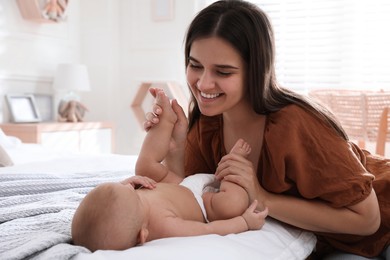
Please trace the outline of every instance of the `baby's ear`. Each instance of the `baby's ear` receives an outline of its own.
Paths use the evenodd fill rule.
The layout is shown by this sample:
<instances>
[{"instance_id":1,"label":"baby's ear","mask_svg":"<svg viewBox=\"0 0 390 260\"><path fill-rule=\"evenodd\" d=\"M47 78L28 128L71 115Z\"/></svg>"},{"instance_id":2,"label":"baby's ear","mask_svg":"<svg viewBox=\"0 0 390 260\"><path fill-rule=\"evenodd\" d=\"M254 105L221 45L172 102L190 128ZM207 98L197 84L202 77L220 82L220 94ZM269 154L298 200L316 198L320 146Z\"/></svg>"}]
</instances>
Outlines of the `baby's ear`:
<instances>
[{"instance_id":1,"label":"baby's ear","mask_svg":"<svg viewBox=\"0 0 390 260\"><path fill-rule=\"evenodd\" d=\"M138 235L137 241L139 245L143 245L146 241L149 234L149 232L147 228L146 227L142 227Z\"/></svg>"}]
</instances>

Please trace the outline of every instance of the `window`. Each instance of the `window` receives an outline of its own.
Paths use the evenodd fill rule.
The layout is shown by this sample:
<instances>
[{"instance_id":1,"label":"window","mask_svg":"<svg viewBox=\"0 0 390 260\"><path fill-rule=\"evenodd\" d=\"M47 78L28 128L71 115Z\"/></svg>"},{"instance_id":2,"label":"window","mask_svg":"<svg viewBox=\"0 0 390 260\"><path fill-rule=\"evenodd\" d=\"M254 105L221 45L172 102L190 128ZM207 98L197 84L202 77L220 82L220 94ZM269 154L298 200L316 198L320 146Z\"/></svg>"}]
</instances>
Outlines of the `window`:
<instances>
[{"instance_id":1,"label":"window","mask_svg":"<svg viewBox=\"0 0 390 260\"><path fill-rule=\"evenodd\" d=\"M387 28L390 24L390 0L373 0L369 1L355 0L251 0L268 14L274 27L276 46L276 72L278 80L285 87L305 92L311 89L322 88L367 89L375 90L380 89L390 90L390 34Z\"/></svg>"}]
</instances>

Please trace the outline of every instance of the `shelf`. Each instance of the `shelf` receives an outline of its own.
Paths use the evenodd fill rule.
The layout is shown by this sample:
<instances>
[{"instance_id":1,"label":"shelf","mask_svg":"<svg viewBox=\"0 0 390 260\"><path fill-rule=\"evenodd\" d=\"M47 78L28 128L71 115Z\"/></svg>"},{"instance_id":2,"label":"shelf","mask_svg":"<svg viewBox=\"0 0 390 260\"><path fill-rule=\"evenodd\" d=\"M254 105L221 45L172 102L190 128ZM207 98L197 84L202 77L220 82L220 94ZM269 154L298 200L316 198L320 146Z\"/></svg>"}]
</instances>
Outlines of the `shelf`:
<instances>
[{"instance_id":1,"label":"shelf","mask_svg":"<svg viewBox=\"0 0 390 260\"><path fill-rule=\"evenodd\" d=\"M6 135L18 137L23 143L34 143L41 144L46 147L53 148L57 150L64 150L73 152L92 153L111 153L113 150L114 136L114 127L112 123L108 122L84 122L72 123L53 122L49 123L33 123L13 124L9 123L5 124L0 124L0 127Z\"/></svg>"}]
</instances>

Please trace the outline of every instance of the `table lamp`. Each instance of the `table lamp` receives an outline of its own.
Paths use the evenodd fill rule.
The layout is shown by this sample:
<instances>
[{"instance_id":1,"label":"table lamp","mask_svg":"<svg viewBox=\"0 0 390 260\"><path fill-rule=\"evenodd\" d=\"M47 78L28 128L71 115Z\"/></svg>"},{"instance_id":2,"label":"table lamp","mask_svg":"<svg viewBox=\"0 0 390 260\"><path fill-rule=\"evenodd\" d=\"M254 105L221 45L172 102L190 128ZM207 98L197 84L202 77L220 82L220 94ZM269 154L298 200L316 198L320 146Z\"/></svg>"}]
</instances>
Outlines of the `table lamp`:
<instances>
[{"instance_id":1,"label":"table lamp","mask_svg":"<svg viewBox=\"0 0 390 260\"><path fill-rule=\"evenodd\" d=\"M72 64L59 64L57 68L53 83L53 88L58 91L67 91L67 94L62 97L58 107L58 111L60 116L58 121L64 121L73 122L82 121L84 114L87 109L80 101L80 97L77 92L86 91L90 91L90 85L88 73L86 66L81 64Z\"/></svg>"}]
</instances>

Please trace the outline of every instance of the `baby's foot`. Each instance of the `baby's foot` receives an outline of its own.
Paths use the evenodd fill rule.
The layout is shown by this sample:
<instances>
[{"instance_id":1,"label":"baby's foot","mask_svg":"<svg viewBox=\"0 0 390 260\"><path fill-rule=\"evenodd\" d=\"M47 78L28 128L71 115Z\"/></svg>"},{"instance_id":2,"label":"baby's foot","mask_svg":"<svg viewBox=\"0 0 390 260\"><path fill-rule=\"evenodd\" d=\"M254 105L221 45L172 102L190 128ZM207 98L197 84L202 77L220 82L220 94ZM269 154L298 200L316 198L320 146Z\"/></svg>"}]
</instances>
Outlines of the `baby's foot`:
<instances>
[{"instance_id":1,"label":"baby's foot","mask_svg":"<svg viewBox=\"0 0 390 260\"><path fill-rule=\"evenodd\" d=\"M231 150L230 153L234 153L240 155L244 156L242 157L247 157L250 153L251 152L251 148L249 144L242 139L238 139L237 141Z\"/></svg>"},{"instance_id":2,"label":"baby's foot","mask_svg":"<svg viewBox=\"0 0 390 260\"><path fill-rule=\"evenodd\" d=\"M169 122L174 124L177 120L177 116L173 109L172 109L169 98L165 94L163 90L162 89L158 89L156 95L156 104L160 106L161 107L163 112L159 116L160 120L165 120Z\"/></svg>"}]
</instances>

